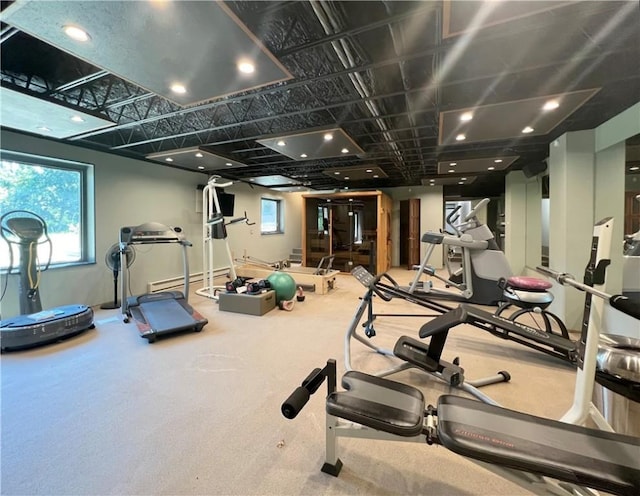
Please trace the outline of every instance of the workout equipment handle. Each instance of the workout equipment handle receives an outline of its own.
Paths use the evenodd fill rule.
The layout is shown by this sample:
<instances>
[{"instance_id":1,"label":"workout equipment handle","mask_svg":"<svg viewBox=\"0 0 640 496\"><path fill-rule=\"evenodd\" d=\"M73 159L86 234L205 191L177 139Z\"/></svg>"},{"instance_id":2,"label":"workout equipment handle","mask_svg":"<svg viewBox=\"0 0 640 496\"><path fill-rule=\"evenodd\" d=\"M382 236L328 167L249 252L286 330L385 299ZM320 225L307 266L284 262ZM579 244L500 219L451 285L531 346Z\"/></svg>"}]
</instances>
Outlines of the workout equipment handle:
<instances>
[{"instance_id":1,"label":"workout equipment handle","mask_svg":"<svg viewBox=\"0 0 640 496\"><path fill-rule=\"evenodd\" d=\"M490 199L488 198L483 198L463 219L463 221L466 222L474 218L480 210L486 206L490 201Z\"/></svg>"},{"instance_id":2,"label":"workout equipment handle","mask_svg":"<svg viewBox=\"0 0 640 496\"><path fill-rule=\"evenodd\" d=\"M599 297L608 301L612 307L636 319L640 319L640 301L634 300L622 295L611 295L575 280L572 275L565 273L560 273L546 267L538 266L536 270L554 279L563 285L568 285L580 290L584 291Z\"/></svg>"},{"instance_id":3,"label":"workout equipment handle","mask_svg":"<svg viewBox=\"0 0 640 496\"><path fill-rule=\"evenodd\" d=\"M228 181L225 182L217 182L222 179L224 179L220 176L211 176L208 182L209 185L221 188L227 187L233 185L233 181L226 180Z\"/></svg>"},{"instance_id":4,"label":"workout equipment handle","mask_svg":"<svg viewBox=\"0 0 640 496\"><path fill-rule=\"evenodd\" d=\"M454 221L455 223L459 217L459 215L456 215L460 209L461 209L462 205L458 205L447 215L446 220L446 222L453 227L459 235L458 231L454 225ZM456 216L454 219L454 215Z\"/></svg>"},{"instance_id":5,"label":"workout equipment handle","mask_svg":"<svg viewBox=\"0 0 640 496\"><path fill-rule=\"evenodd\" d=\"M613 295L609 300L612 307L636 319L640 319L640 301L631 299L627 297L620 295Z\"/></svg>"},{"instance_id":6,"label":"workout equipment handle","mask_svg":"<svg viewBox=\"0 0 640 496\"><path fill-rule=\"evenodd\" d=\"M336 363L334 359L329 359L326 365L323 369L317 368L313 370L285 401L281 406L281 412L283 416L289 419L294 419L308 401L311 395L314 394L327 377L327 396L336 390Z\"/></svg>"},{"instance_id":7,"label":"workout equipment handle","mask_svg":"<svg viewBox=\"0 0 640 496\"><path fill-rule=\"evenodd\" d=\"M281 411L284 417L288 419L294 419L310 399L311 393L304 387L300 386L293 391L293 392L284 402L281 407Z\"/></svg>"}]
</instances>

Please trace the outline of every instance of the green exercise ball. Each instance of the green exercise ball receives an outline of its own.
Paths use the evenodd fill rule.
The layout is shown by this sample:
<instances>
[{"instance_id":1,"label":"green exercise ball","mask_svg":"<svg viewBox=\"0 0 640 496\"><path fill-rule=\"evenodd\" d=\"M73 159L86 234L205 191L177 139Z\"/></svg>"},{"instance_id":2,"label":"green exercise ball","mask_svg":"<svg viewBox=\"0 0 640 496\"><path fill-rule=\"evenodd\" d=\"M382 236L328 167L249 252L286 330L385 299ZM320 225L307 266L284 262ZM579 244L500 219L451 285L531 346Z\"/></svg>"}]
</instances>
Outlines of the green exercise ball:
<instances>
[{"instance_id":1,"label":"green exercise ball","mask_svg":"<svg viewBox=\"0 0 640 496\"><path fill-rule=\"evenodd\" d=\"M296 284L292 276L285 272L275 271L267 277L272 289L276 292L276 303L280 303L282 301L287 301L293 299L296 293Z\"/></svg>"}]
</instances>

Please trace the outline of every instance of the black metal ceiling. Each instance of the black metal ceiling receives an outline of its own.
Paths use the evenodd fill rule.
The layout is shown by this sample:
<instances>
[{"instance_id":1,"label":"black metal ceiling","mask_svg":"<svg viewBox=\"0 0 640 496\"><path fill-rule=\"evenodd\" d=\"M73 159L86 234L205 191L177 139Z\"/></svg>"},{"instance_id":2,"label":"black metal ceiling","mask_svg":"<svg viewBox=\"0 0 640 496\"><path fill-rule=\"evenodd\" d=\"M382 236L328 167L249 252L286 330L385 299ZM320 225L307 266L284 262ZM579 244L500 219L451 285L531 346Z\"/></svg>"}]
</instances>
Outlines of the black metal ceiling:
<instances>
[{"instance_id":1,"label":"black metal ceiling","mask_svg":"<svg viewBox=\"0 0 640 496\"><path fill-rule=\"evenodd\" d=\"M115 122L115 126L71 138L74 143L141 158L167 150L197 147L248 165L225 172L226 177L241 180L264 175L284 175L317 189L386 187L420 185L423 178L437 175L437 161L502 156L519 156L511 170L545 159L551 141L565 132L593 128L640 100L640 10L637 2L504 2L502 16L499 2L493 2L492 13L480 22L482 2L324 1L224 2L291 74L294 79L184 108L19 31L10 25L2 24L1 85L99 113ZM438 145L440 112L594 88L601 90L546 135L447 145ZM365 151L365 155L296 161L256 142L260 139L328 127L340 127ZM490 196L501 192L506 171L481 174L472 185L447 187L466 195ZM361 164L382 168L387 178L346 182L322 171Z\"/></svg>"}]
</instances>

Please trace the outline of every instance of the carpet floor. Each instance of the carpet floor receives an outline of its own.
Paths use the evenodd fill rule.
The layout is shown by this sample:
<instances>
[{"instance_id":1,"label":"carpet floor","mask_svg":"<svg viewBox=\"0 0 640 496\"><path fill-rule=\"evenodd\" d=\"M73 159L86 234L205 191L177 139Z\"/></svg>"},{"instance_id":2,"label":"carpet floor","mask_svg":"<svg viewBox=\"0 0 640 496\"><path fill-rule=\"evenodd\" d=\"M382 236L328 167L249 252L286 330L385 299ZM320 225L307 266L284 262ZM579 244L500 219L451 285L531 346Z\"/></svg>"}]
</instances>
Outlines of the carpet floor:
<instances>
[{"instance_id":1,"label":"carpet floor","mask_svg":"<svg viewBox=\"0 0 640 496\"><path fill-rule=\"evenodd\" d=\"M280 415L280 404L313 368L322 367L328 358L337 358L339 376L344 370L344 338L365 289L350 275L338 275L335 289L325 295L310 293L289 312L276 309L260 317L220 311L216 302L192 293L189 302L210 321L202 332L174 334L150 344L139 336L134 324L123 324L117 310L95 310L96 328L58 344L1 355L1 494L6 495L316 495L327 494L506 495L527 494L524 489L441 447L415 443L340 439L339 448L344 467L338 479L319 472L324 459L324 403L321 389L294 421ZM462 326L451 332L444 358L459 357L469 380L508 370L513 380L484 387L482 391L507 408L558 419L571 405L574 377L573 369L562 361L471 327ZM402 334L417 337L419 327L428 317L379 317L375 323L377 334L372 341L389 349ZM390 377L422 389L428 402L435 403L440 394L456 391L415 368ZM399 362L375 353L359 343L352 343L351 358L354 369L375 373ZM375 303L377 313L420 313L422 309L402 300ZM408 284L413 274L399 268L390 271L398 281Z\"/></svg>"}]
</instances>

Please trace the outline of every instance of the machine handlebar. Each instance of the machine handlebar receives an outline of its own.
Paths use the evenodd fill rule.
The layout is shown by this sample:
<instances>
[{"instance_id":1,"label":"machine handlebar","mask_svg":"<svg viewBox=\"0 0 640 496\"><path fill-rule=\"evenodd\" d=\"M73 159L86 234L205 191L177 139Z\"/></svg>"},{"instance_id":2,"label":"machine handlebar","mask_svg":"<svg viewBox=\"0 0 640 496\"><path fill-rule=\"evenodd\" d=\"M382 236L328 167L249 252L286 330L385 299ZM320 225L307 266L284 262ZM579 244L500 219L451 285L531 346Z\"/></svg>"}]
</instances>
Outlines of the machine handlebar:
<instances>
[{"instance_id":1,"label":"machine handlebar","mask_svg":"<svg viewBox=\"0 0 640 496\"><path fill-rule=\"evenodd\" d=\"M220 176L214 175L209 178L208 183L210 186L214 186L220 188L222 188L230 186L233 184L233 181L228 180L225 182L219 182L217 181L224 179Z\"/></svg>"},{"instance_id":2,"label":"machine handlebar","mask_svg":"<svg viewBox=\"0 0 640 496\"><path fill-rule=\"evenodd\" d=\"M475 217L481 209L485 207L490 201L490 199L488 198L484 198L463 218L463 222L467 222Z\"/></svg>"},{"instance_id":3,"label":"machine handlebar","mask_svg":"<svg viewBox=\"0 0 640 496\"><path fill-rule=\"evenodd\" d=\"M561 284L571 286L579 290L584 291L607 300L612 307L636 319L640 319L640 304L638 300L634 300L622 295L611 295L586 284L578 282L571 274L565 273L561 273L547 267L539 266L535 269L543 274L552 278Z\"/></svg>"}]
</instances>

